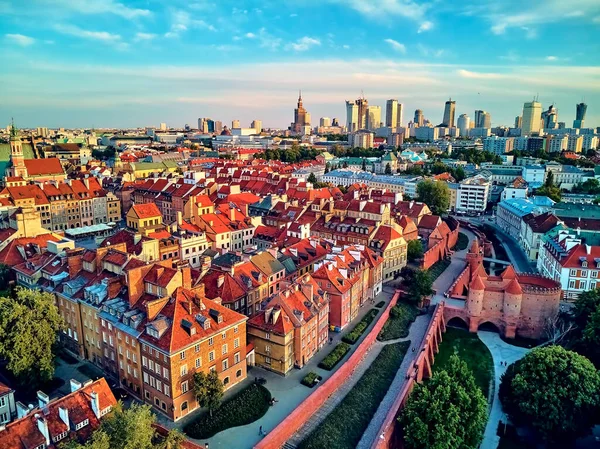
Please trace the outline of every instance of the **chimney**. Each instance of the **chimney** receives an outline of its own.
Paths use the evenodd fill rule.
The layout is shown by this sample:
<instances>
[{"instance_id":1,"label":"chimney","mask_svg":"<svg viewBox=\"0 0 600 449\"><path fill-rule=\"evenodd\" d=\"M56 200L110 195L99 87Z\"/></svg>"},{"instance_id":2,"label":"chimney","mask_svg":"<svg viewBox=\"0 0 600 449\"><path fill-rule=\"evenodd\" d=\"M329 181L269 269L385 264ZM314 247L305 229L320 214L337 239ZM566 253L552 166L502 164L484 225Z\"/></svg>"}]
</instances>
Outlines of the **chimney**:
<instances>
[{"instance_id":1,"label":"chimney","mask_svg":"<svg viewBox=\"0 0 600 449\"><path fill-rule=\"evenodd\" d=\"M37 395L38 403L39 408L43 408L48 405L49 401L49 396L41 391L37 391Z\"/></svg>"},{"instance_id":2,"label":"chimney","mask_svg":"<svg viewBox=\"0 0 600 449\"><path fill-rule=\"evenodd\" d=\"M91 400L91 405L92 409L95 415L99 420L100 416L100 410L99 397L97 393L92 390L90 394Z\"/></svg>"},{"instance_id":3,"label":"chimney","mask_svg":"<svg viewBox=\"0 0 600 449\"><path fill-rule=\"evenodd\" d=\"M19 419L25 417L29 413L30 409L29 407L19 401L16 402L17 414L17 419Z\"/></svg>"},{"instance_id":4,"label":"chimney","mask_svg":"<svg viewBox=\"0 0 600 449\"><path fill-rule=\"evenodd\" d=\"M178 227L181 227L182 225L183 220L182 219L182 213L183 212L179 211L177 213L177 223Z\"/></svg>"},{"instance_id":5,"label":"chimney","mask_svg":"<svg viewBox=\"0 0 600 449\"><path fill-rule=\"evenodd\" d=\"M217 282L217 287L219 288L223 286L225 280L225 276L221 274L222 275L219 275Z\"/></svg>"},{"instance_id":6,"label":"chimney","mask_svg":"<svg viewBox=\"0 0 600 449\"><path fill-rule=\"evenodd\" d=\"M230 219L231 221L235 221L235 212L236 212L235 208L231 207L230 210Z\"/></svg>"},{"instance_id":7,"label":"chimney","mask_svg":"<svg viewBox=\"0 0 600 449\"><path fill-rule=\"evenodd\" d=\"M46 442L46 446L50 446L50 439L48 426L47 422L40 414L36 414L35 416L37 423L37 427L40 432L44 437Z\"/></svg>"},{"instance_id":8,"label":"chimney","mask_svg":"<svg viewBox=\"0 0 600 449\"><path fill-rule=\"evenodd\" d=\"M63 421L67 428L67 431L70 431L69 413L67 408L59 407L59 416L62 421Z\"/></svg>"},{"instance_id":9,"label":"chimney","mask_svg":"<svg viewBox=\"0 0 600 449\"><path fill-rule=\"evenodd\" d=\"M80 389L81 389L82 385L81 382L78 381L74 379L71 379L70 382L70 388L71 393L72 393Z\"/></svg>"},{"instance_id":10,"label":"chimney","mask_svg":"<svg viewBox=\"0 0 600 449\"><path fill-rule=\"evenodd\" d=\"M138 244L141 239L141 237L142 237L140 233L135 233L134 235L133 242L134 240L134 245Z\"/></svg>"},{"instance_id":11,"label":"chimney","mask_svg":"<svg viewBox=\"0 0 600 449\"><path fill-rule=\"evenodd\" d=\"M192 283L191 268L188 266L186 266L182 268L182 286L187 289L191 289L192 287Z\"/></svg>"}]
</instances>

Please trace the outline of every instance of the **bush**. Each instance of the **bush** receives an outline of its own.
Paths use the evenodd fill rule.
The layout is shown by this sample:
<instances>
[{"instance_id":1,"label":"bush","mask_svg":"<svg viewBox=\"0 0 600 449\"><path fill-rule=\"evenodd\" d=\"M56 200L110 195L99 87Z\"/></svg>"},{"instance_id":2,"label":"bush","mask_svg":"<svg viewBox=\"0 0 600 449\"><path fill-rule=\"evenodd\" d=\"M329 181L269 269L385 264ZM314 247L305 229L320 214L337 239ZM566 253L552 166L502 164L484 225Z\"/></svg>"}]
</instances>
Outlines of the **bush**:
<instances>
[{"instance_id":1,"label":"bush","mask_svg":"<svg viewBox=\"0 0 600 449\"><path fill-rule=\"evenodd\" d=\"M352 330L352 331L345 335L341 340L347 343L352 344L356 343L361 336L368 327L378 313L378 309L371 309L362 319Z\"/></svg>"},{"instance_id":2,"label":"bush","mask_svg":"<svg viewBox=\"0 0 600 449\"><path fill-rule=\"evenodd\" d=\"M204 439L209 438L222 431L230 428L249 424L261 418L269 409L271 398L270 392L263 386L256 384L252 384L221 404L213 413L212 418L207 411L185 426L183 430L188 436L198 439Z\"/></svg>"},{"instance_id":3,"label":"bush","mask_svg":"<svg viewBox=\"0 0 600 449\"><path fill-rule=\"evenodd\" d=\"M391 309L389 318L380 332L377 338L379 341L383 341L401 338L408 336L410 326L415 320L418 314L418 309L412 305L404 303L399 303Z\"/></svg>"},{"instance_id":4,"label":"bush","mask_svg":"<svg viewBox=\"0 0 600 449\"><path fill-rule=\"evenodd\" d=\"M333 369L350 350L352 348L348 343L342 342L337 345L318 365L321 368L329 371Z\"/></svg>"},{"instance_id":5,"label":"bush","mask_svg":"<svg viewBox=\"0 0 600 449\"><path fill-rule=\"evenodd\" d=\"M322 377L317 374L313 372L309 372L301 381L301 385L302 384L310 388L314 387L318 382L318 381L322 380Z\"/></svg>"},{"instance_id":6,"label":"bush","mask_svg":"<svg viewBox=\"0 0 600 449\"><path fill-rule=\"evenodd\" d=\"M299 449L354 449L357 445L386 394L401 364L410 342L386 345L367 370L341 402L316 428L305 440L300 443Z\"/></svg>"},{"instance_id":7,"label":"bush","mask_svg":"<svg viewBox=\"0 0 600 449\"><path fill-rule=\"evenodd\" d=\"M469 239L464 233L460 232L458 234L457 242L454 248L455 251L461 251L467 248L468 247Z\"/></svg>"},{"instance_id":8,"label":"bush","mask_svg":"<svg viewBox=\"0 0 600 449\"><path fill-rule=\"evenodd\" d=\"M381 301L379 302L374 306L377 308L381 308L385 305L385 301Z\"/></svg>"}]
</instances>

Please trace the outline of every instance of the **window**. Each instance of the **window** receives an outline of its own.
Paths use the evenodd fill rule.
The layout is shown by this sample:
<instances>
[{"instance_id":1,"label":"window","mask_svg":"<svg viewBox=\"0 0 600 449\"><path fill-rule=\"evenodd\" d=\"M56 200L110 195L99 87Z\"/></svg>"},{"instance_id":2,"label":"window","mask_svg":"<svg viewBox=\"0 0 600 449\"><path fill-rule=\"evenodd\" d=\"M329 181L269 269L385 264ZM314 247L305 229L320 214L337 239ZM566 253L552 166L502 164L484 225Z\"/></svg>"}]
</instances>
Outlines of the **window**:
<instances>
[{"instance_id":1,"label":"window","mask_svg":"<svg viewBox=\"0 0 600 449\"><path fill-rule=\"evenodd\" d=\"M181 389L182 393L186 393L188 390L188 381L185 381L181 383Z\"/></svg>"},{"instance_id":2,"label":"window","mask_svg":"<svg viewBox=\"0 0 600 449\"><path fill-rule=\"evenodd\" d=\"M149 379L148 374L144 372L143 375L143 379L144 383L148 384L149 383Z\"/></svg>"},{"instance_id":3,"label":"window","mask_svg":"<svg viewBox=\"0 0 600 449\"><path fill-rule=\"evenodd\" d=\"M271 346L269 345L265 345L265 352L270 353L271 351Z\"/></svg>"},{"instance_id":4,"label":"window","mask_svg":"<svg viewBox=\"0 0 600 449\"><path fill-rule=\"evenodd\" d=\"M79 423L75 426L75 430L79 430L88 425L89 423L89 419L85 419L85 420Z\"/></svg>"},{"instance_id":5,"label":"window","mask_svg":"<svg viewBox=\"0 0 600 449\"><path fill-rule=\"evenodd\" d=\"M164 387L164 394L168 397L170 397L170 386L165 384Z\"/></svg>"},{"instance_id":6,"label":"window","mask_svg":"<svg viewBox=\"0 0 600 449\"><path fill-rule=\"evenodd\" d=\"M235 326L233 329L234 334L235 333L238 333L238 326ZM242 304L243 305L244 305L243 301Z\"/></svg>"},{"instance_id":7,"label":"window","mask_svg":"<svg viewBox=\"0 0 600 449\"><path fill-rule=\"evenodd\" d=\"M242 376L242 370L237 370L236 373L236 377L238 378Z\"/></svg>"},{"instance_id":8,"label":"window","mask_svg":"<svg viewBox=\"0 0 600 449\"><path fill-rule=\"evenodd\" d=\"M201 358L199 357L200 358L196 358L195 362L195 366L196 368L200 368L201 366Z\"/></svg>"},{"instance_id":9,"label":"window","mask_svg":"<svg viewBox=\"0 0 600 449\"><path fill-rule=\"evenodd\" d=\"M229 377L225 377L223 380L223 385L226 386L229 384Z\"/></svg>"},{"instance_id":10,"label":"window","mask_svg":"<svg viewBox=\"0 0 600 449\"><path fill-rule=\"evenodd\" d=\"M265 339L268 339L269 341L270 337L270 333L265 333Z\"/></svg>"},{"instance_id":11,"label":"window","mask_svg":"<svg viewBox=\"0 0 600 449\"><path fill-rule=\"evenodd\" d=\"M226 338L226 332L223 332L222 335L222 339L225 340Z\"/></svg>"},{"instance_id":12,"label":"window","mask_svg":"<svg viewBox=\"0 0 600 449\"><path fill-rule=\"evenodd\" d=\"M271 358L269 357L265 357L265 364L270 365L271 363Z\"/></svg>"},{"instance_id":13,"label":"window","mask_svg":"<svg viewBox=\"0 0 600 449\"><path fill-rule=\"evenodd\" d=\"M163 367L163 376L165 379L169 379L169 372L166 367Z\"/></svg>"},{"instance_id":14,"label":"window","mask_svg":"<svg viewBox=\"0 0 600 449\"><path fill-rule=\"evenodd\" d=\"M195 348L195 352L197 353L200 352L200 344L196 344L194 350Z\"/></svg>"},{"instance_id":15,"label":"window","mask_svg":"<svg viewBox=\"0 0 600 449\"><path fill-rule=\"evenodd\" d=\"M181 410L184 411L188 409L188 405L187 401L185 402L183 402L181 406Z\"/></svg>"},{"instance_id":16,"label":"window","mask_svg":"<svg viewBox=\"0 0 600 449\"><path fill-rule=\"evenodd\" d=\"M581 282L580 283L580 289L585 290L586 288L586 283L587 282L583 281Z\"/></svg>"},{"instance_id":17,"label":"window","mask_svg":"<svg viewBox=\"0 0 600 449\"><path fill-rule=\"evenodd\" d=\"M208 341L208 344L212 346L214 342L213 337L210 337Z\"/></svg>"},{"instance_id":18,"label":"window","mask_svg":"<svg viewBox=\"0 0 600 449\"><path fill-rule=\"evenodd\" d=\"M569 288L571 289L575 288L575 281L573 280L572 279L569 283Z\"/></svg>"},{"instance_id":19,"label":"window","mask_svg":"<svg viewBox=\"0 0 600 449\"><path fill-rule=\"evenodd\" d=\"M182 351L180 354L180 360L184 360L185 358L185 351Z\"/></svg>"},{"instance_id":20,"label":"window","mask_svg":"<svg viewBox=\"0 0 600 449\"><path fill-rule=\"evenodd\" d=\"M236 363L236 364L240 362L240 354L239 352L234 355L234 363Z\"/></svg>"},{"instance_id":21,"label":"window","mask_svg":"<svg viewBox=\"0 0 600 449\"><path fill-rule=\"evenodd\" d=\"M209 361L212 361L210 362L214 361L214 351L210 351L212 352L209 352Z\"/></svg>"},{"instance_id":22,"label":"window","mask_svg":"<svg viewBox=\"0 0 600 449\"><path fill-rule=\"evenodd\" d=\"M573 269L571 269L570 272L570 276L576 276L577 272L577 270Z\"/></svg>"},{"instance_id":23,"label":"window","mask_svg":"<svg viewBox=\"0 0 600 449\"><path fill-rule=\"evenodd\" d=\"M228 350L228 346L229 345L225 344L223 345L222 346L222 355L227 354Z\"/></svg>"},{"instance_id":24,"label":"window","mask_svg":"<svg viewBox=\"0 0 600 449\"><path fill-rule=\"evenodd\" d=\"M238 348L239 346L239 338L236 338L234 341L234 348Z\"/></svg>"}]
</instances>

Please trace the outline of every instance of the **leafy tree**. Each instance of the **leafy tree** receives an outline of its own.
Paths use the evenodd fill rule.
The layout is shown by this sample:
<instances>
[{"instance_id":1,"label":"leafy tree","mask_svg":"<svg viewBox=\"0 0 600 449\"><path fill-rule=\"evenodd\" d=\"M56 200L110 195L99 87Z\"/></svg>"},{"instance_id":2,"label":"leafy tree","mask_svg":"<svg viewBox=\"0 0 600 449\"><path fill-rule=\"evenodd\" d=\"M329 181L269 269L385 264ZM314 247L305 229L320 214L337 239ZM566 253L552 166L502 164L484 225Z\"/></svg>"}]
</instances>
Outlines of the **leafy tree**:
<instances>
[{"instance_id":1,"label":"leafy tree","mask_svg":"<svg viewBox=\"0 0 600 449\"><path fill-rule=\"evenodd\" d=\"M553 187L554 185L554 176L552 171L549 171L547 175L546 179L544 183L544 187Z\"/></svg>"},{"instance_id":2,"label":"leafy tree","mask_svg":"<svg viewBox=\"0 0 600 449\"><path fill-rule=\"evenodd\" d=\"M200 372L195 373L193 379L193 392L198 402L201 407L207 407L211 416L214 409L217 409L223 396L223 385L216 372L215 371L211 371L207 374Z\"/></svg>"},{"instance_id":3,"label":"leafy tree","mask_svg":"<svg viewBox=\"0 0 600 449\"><path fill-rule=\"evenodd\" d=\"M511 366L503 376L499 394L505 410L516 425L529 425L536 429L545 440L551 442L572 442L579 436L586 434L592 426L600 405L600 375L591 362L587 358L557 345L534 349L523 358Z\"/></svg>"},{"instance_id":4,"label":"leafy tree","mask_svg":"<svg viewBox=\"0 0 600 449\"><path fill-rule=\"evenodd\" d=\"M385 170L384 171L386 175L391 175L392 173L392 172L391 168L390 163L387 163L385 167Z\"/></svg>"},{"instance_id":5,"label":"leafy tree","mask_svg":"<svg viewBox=\"0 0 600 449\"><path fill-rule=\"evenodd\" d=\"M325 170L324 172L325 174L329 172L331 169L330 163L328 161L325 166Z\"/></svg>"},{"instance_id":6,"label":"leafy tree","mask_svg":"<svg viewBox=\"0 0 600 449\"><path fill-rule=\"evenodd\" d=\"M134 402L130 408L125 409L120 405L109 415L103 419L101 426L99 430L107 434L110 440L110 449L151 449L156 435L155 431L152 425L155 421L155 415L153 414L149 405L140 405Z\"/></svg>"},{"instance_id":7,"label":"leafy tree","mask_svg":"<svg viewBox=\"0 0 600 449\"><path fill-rule=\"evenodd\" d=\"M57 332L63 328L64 323L54 303L54 296L49 293L18 287L16 291L16 298L0 298L0 356L8 361L7 368L18 380L25 389L33 391L45 382L49 381L54 375L54 361L53 348L57 338Z\"/></svg>"},{"instance_id":8,"label":"leafy tree","mask_svg":"<svg viewBox=\"0 0 600 449\"><path fill-rule=\"evenodd\" d=\"M62 449L111 449L111 443L110 438L103 430L97 429L85 444L80 444L76 439L72 439L66 443L59 447Z\"/></svg>"},{"instance_id":9,"label":"leafy tree","mask_svg":"<svg viewBox=\"0 0 600 449\"><path fill-rule=\"evenodd\" d=\"M575 193L591 194L596 195L600 194L600 181L594 178L591 178L582 183L579 183L573 187L572 191Z\"/></svg>"},{"instance_id":10,"label":"leafy tree","mask_svg":"<svg viewBox=\"0 0 600 449\"><path fill-rule=\"evenodd\" d=\"M446 182L426 180L421 182L417 186L417 197L418 201L424 202L430 209L434 215L441 215L449 209L450 203L450 191Z\"/></svg>"},{"instance_id":11,"label":"leafy tree","mask_svg":"<svg viewBox=\"0 0 600 449\"><path fill-rule=\"evenodd\" d=\"M181 448L183 443L185 440L185 435L177 429L171 429L163 440L158 446L158 449L177 449Z\"/></svg>"},{"instance_id":12,"label":"leafy tree","mask_svg":"<svg viewBox=\"0 0 600 449\"><path fill-rule=\"evenodd\" d=\"M317 182L317 179L314 173L311 172L307 179L307 181L313 184Z\"/></svg>"},{"instance_id":13,"label":"leafy tree","mask_svg":"<svg viewBox=\"0 0 600 449\"><path fill-rule=\"evenodd\" d=\"M581 329L585 328L591 315L600 307L600 289L597 289L583 292L579 295L571 312L576 325Z\"/></svg>"},{"instance_id":14,"label":"leafy tree","mask_svg":"<svg viewBox=\"0 0 600 449\"><path fill-rule=\"evenodd\" d=\"M419 259L423 256L424 251L423 250L423 246L420 240L416 239L408 242L407 247L407 259L412 262L413 261Z\"/></svg>"},{"instance_id":15,"label":"leafy tree","mask_svg":"<svg viewBox=\"0 0 600 449\"><path fill-rule=\"evenodd\" d=\"M8 290L9 286L9 283L12 279L12 272L11 267L5 264L0 264L0 291L4 291Z\"/></svg>"},{"instance_id":16,"label":"leafy tree","mask_svg":"<svg viewBox=\"0 0 600 449\"><path fill-rule=\"evenodd\" d=\"M600 365L600 304L590 316L588 321L583 331L582 341L581 341L583 348L583 353L593 361L597 366Z\"/></svg>"},{"instance_id":17,"label":"leafy tree","mask_svg":"<svg viewBox=\"0 0 600 449\"><path fill-rule=\"evenodd\" d=\"M466 178L466 174L463 167L462 166L458 166L453 172L453 176L458 183Z\"/></svg>"},{"instance_id":18,"label":"leafy tree","mask_svg":"<svg viewBox=\"0 0 600 449\"><path fill-rule=\"evenodd\" d=\"M422 270L420 269L415 271L409 283L408 282L407 296L409 300L417 304L421 302L424 296L432 295L433 291L432 287L433 281L431 275L428 270ZM406 279L405 282L406 285Z\"/></svg>"},{"instance_id":19,"label":"leafy tree","mask_svg":"<svg viewBox=\"0 0 600 449\"><path fill-rule=\"evenodd\" d=\"M487 402L481 389L477 387L473 374L464 362L459 359L457 355L451 355L447 369L436 372L429 381L416 385L398 419L404 431L404 441L406 449L476 449L480 444L487 420Z\"/></svg>"}]
</instances>

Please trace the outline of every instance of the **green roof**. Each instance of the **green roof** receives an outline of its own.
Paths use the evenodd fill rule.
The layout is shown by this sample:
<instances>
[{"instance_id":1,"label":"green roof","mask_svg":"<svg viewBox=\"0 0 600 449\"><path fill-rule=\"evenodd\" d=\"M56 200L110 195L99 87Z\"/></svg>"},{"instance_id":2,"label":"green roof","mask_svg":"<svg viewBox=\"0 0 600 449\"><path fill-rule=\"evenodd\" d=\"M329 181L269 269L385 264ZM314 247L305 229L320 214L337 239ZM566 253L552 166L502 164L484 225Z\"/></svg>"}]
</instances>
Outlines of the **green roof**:
<instances>
[{"instance_id":1,"label":"green roof","mask_svg":"<svg viewBox=\"0 0 600 449\"><path fill-rule=\"evenodd\" d=\"M10 165L10 154L11 156L10 144L0 144L0 176L4 176L6 170ZM33 149L30 144L22 144L24 159L34 159L35 157Z\"/></svg>"},{"instance_id":2,"label":"green roof","mask_svg":"<svg viewBox=\"0 0 600 449\"><path fill-rule=\"evenodd\" d=\"M397 159L396 155L392 152L388 152L382 157L382 161L397 161Z\"/></svg>"}]
</instances>

